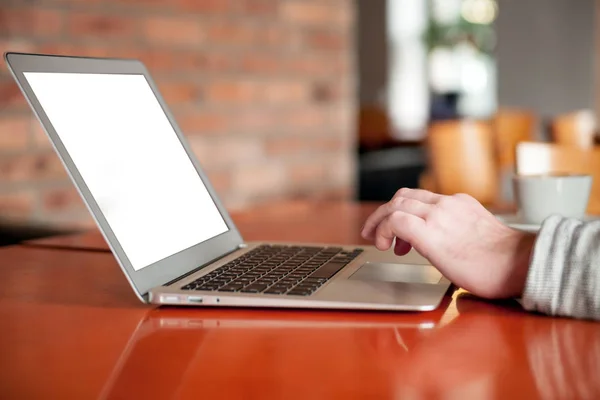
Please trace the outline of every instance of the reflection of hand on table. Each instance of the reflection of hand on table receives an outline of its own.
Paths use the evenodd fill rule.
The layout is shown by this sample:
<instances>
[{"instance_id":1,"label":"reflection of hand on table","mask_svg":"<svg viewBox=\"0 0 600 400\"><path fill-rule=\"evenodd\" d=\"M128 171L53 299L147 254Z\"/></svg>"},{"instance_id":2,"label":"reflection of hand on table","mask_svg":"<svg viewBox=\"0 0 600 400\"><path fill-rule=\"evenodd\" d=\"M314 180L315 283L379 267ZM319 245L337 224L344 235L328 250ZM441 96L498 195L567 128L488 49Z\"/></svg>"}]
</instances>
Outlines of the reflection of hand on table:
<instances>
[{"instance_id":1,"label":"reflection of hand on table","mask_svg":"<svg viewBox=\"0 0 600 400\"><path fill-rule=\"evenodd\" d=\"M456 397L465 398L491 398L495 396L504 374L511 372L515 365L520 365L514 361L518 356L509 344L516 339L509 337L518 333L510 332L510 315L517 311L472 298L470 295L458 295L456 302L460 315L450 323L432 332L430 336L411 349L404 378L406 383L400 390L403 396L417 398L443 395L450 398Z\"/></svg>"},{"instance_id":2,"label":"reflection of hand on table","mask_svg":"<svg viewBox=\"0 0 600 400\"><path fill-rule=\"evenodd\" d=\"M403 398L416 398L442 395L446 398L542 398L547 399L600 398L600 391L597 380L600 375L600 324L593 322L534 315L525 313L518 307L505 303L493 303L480 300L467 294L457 296L456 304L460 315L447 325L443 326L412 348L406 361L407 368L399 379L403 384L398 389Z\"/></svg>"},{"instance_id":3,"label":"reflection of hand on table","mask_svg":"<svg viewBox=\"0 0 600 400\"><path fill-rule=\"evenodd\" d=\"M600 391L597 382L600 377L600 324L594 322L556 318L547 318L542 323L536 324L532 323L526 324L525 335L529 364L533 373L538 391L543 399L559 399L572 398L595 399L600 398Z\"/></svg>"}]
</instances>

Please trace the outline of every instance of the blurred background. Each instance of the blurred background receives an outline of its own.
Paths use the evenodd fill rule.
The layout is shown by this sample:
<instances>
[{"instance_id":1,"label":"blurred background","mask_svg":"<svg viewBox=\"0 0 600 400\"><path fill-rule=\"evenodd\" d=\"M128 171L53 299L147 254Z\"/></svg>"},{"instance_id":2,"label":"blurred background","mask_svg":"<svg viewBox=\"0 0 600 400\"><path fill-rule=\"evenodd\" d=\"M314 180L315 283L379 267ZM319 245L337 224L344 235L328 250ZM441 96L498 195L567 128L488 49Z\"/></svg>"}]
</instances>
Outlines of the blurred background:
<instances>
[{"instance_id":1,"label":"blurred background","mask_svg":"<svg viewBox=\"0 0 600 400\"><path fill-rule=\"evenodd\" d=\"M597 6L594 0L128 0L52 1L3 0L0 4L0 50L87 56L138 58L145 62L220 196L232 211L257 204L290 199L340 199L356 201L386 201L402 186L421 187L448 194L466 191L488 206L512 204L511 177L515 172L577 172L594 170L596 155ZM2 62L0 69L0 216L3 236L38 235L93 226L92 220L42 130Z\"/></svg>"}]
</instances>

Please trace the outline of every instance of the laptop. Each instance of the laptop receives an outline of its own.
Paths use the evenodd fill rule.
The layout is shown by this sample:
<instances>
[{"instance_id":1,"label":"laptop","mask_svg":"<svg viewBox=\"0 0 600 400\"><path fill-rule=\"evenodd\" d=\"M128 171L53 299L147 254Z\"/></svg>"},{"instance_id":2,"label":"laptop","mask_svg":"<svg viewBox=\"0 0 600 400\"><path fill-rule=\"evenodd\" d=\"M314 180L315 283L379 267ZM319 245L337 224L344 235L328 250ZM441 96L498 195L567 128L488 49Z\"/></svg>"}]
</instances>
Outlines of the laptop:
<instances>
[{"instance_id":1,"label":"laptop","mask_svg":"<svg viewBox=\"0 0 600 400\"><path fill-rule=\"evenodd\" d=\"M138 298L147 303L177 305L392 310L426 311L436 309L451 283L424 258L414 251L399 258L392 251L382 252L371 246L341 246L333 244L245 242L200 165L143 63L137 60L73 57L16 53L6 53L5 58L11 72L40 122Z\"/></svg>"}]
</instances>

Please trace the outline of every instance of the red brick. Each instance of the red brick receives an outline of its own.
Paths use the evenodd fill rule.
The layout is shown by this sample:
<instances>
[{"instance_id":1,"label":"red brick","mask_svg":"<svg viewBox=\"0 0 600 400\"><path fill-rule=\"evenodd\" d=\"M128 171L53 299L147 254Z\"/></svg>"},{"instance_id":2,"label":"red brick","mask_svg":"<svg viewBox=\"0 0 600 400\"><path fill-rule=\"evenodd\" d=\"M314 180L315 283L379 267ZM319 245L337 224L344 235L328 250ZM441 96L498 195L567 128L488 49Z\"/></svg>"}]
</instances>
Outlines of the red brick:
<instances>
[{"instance_id":1,"label":"red brick","mask_svg":"<svg viewBox=\"0 0 600 400\"><path fill-rule=\"evenodd\" d=\"M233 137L213 138L206 138L198 136L190 138L190 142L192 149L200 163L206 170L214 170L238 165L242 166L252 162L256 162L263 159L264 155L263 153L262 144L259 140Z\"/></svg>"},{"instance_id":2,"label":"red brick","mask_svg":"<svg viewBox=\"0 0 600 400\"><path fill-rule=\"evenodd\" d=\"M9 181L13 182L18 181L59 180L67 180L68 176L62 164L54 152L42 152L44 153L25 154L21 154L9 157L7 156L0 158L0 181Z\"/></svg>"},{"instance_id":3,"label":"red brick","mask_svg":"<svg viewBox=\"0 0 600 400\"><path fill-rule=\"evenodd\" d=\"M240 70L243 72L263 74L272 74L281 72L283 68L283 64L281 60L281 57L276 54L261 54L255 52L242 56L240 64Z\"/></svg>"},{"instance_id":4,"label":"red brick","mask_svg":"<svg viewBox=\"0 0 600 400\"><path fill-rule=\"evenodd\" d=\"M137 32L137 21L132 18L123 17L118 15L76 12L71 12L69 16L69 34L76 37L83 36L83 37L106 38L117 38L120 40L130 40L134 39Z\"/></svg>"},{"instance_id":5,"label":"red brick","mask_svg":"<svg viewBox=\"0 0 600 400\"><path fill-rule=\"evenodd\" d=\"M241 25L240 25L220 22L208 28L207 34L209 43L215 43L219 45L248 45L253 44L255 33L254 31Z\"/></svg>"},{"instance_id":6,"label":"red brick","mask_svg":"<svg viewBox=\"0 0 600 400\"><path fill-rule=\"evenodd\" d=\"M211 51L192 49L194 50L177 50L166 48L155 48L146 50L128 50L123 56L140 59L154 75L155 73L170 76L177 72L192 72L197 74L201 72L218 73L226 72L232 68L234 55L230 55Z\"/></svg>"},{"instance_id":7,"label":"red brick","mask_svg":"<svg viewBox=\"0 0 600 400\"><path fill-rule=\"evenodd\" d=\"M348 138L355 138L357 137L350 132L355 132L356 126L356 112L355 108L348 105L344 106L340 105L339 107L335 107L329 114L329 119L328 123L330 127L335 127L335 131L339 133Z\"/></svg>"},{"instance_id":8,"label":"red brick","mask_svg":"<svg viewBox=\"0 0 600 400\"><path fill-rule=\"evenodd\" d=\"M356 179L356 160L354 154L350 152L341 153L341 151L340 153L333 155L329 158L329 166L327 169L327 180L331 187L348 187L353 185Z\"/></svg>"},{"instance_id":9,"label":"red brick","mask_svg":"<svg viewBox=\"0 0 600 400\"><path fill-rule=\"evenodd\" d=\"M145 37L150 43L164 45L187 46L195 46L203 43L204 34L197 19L189 18L165 17L153 17L145 20L143 31Z\"/></svg>"},{"instance_id":10,"label":"red brick","mask_svg":"<svg viewBox=\"0 0 600 400\"><path fill-rule=\"evenodd\" d=\"M110 48L100 45L92 45L88 44L82 45L60 42L50 42L52 43L47 43L40 46L40 52L48 54L53 54L65 56L104 57L111 55L110 54Z\"/></svg>"},{"instance_id":11,"label":"red brick","mask_svg":"<svg viewBox=\"0 0 600 400\"><path fill-rule=\"evenodd\" d=\"M44 190L42 194L42 203L44 211L49 211L53 212L60 211L86 210L86 207L74 186L70 185L70 186L47 189Z\"/></svg>"},{"instance_id":12,"label":"red brick","mask_svg":"<svg viewBox=\"0 0 600 400\"><path fill-rule=\"evenodd\" d=\"M205 111L201 111L196 109L196 110L176 114L177 123L182 131L185 135L204 134L224 133L227 131L230 117L215 112Z\"/></svg>"},{"instance_id":13,"label":"red brick","mask_svg":"<svg viewBox=\"0 0 600 400\"><path fill-rule=\"evenodd\" d=\"M13 151L25 149L28 145L29 141L29 133L30 119L28 115L23 115L25 116L0 117L0 152L5 151Z\"/></svg>"},{"instance_id":14,"label":"red brick","mask_svg":"<svg viewBox=\"0 0 600 400\"><path fill-rule=\"evenodd\" d=\"M330 115L331 111L325 108L319 107L301 107L278 112L278 116L281 126L285 126L288 131L302 131L307 132L311 130L316 130L320 131L329 126L330 120Z\"/></svg>"},{"instance_id":15,"label":"red brick","mask_svg":"<svg viewBox=\"0 0 600 400\"><path fill-rule=\"evenodd\" d=\"M257 98L257 86L254 82L246 80L227 80L223 81L214 81L207 84L205 92L206 100L210 103L247 103L251 102Z\"/></svg>"},{"instance_id":16,"label":"red brick","mask_svg":"<svg viewBox=\"0 0 600 400\"><path fill-rule=\"evenodd\" d=\"M337 26L343 27L349 25L352 20L351 4L345 7L339 7L338 2L329 0L328 1L310 0L293 0L282 3L282 17L284 21L295 24L308 25Z\"/></svg>"},{"instance_id":17,"label":"red brick","mask_svg":"<svg viewBox=\"0 0 600 400\"><path fill-rule=\"evenodd\" d=\"M178 64L176 68L184 71L197 73L202 72L224 73L230 70L233 65L233 56L229 55L205 51L200 52L196 51L192 53L183 53L178 56Z\"/></svg>"},{"instance_id":18,"label":"red brick","mask_svg":"<svg viewBox=\"0 0 600 400\"><path fill-rule=\"evenodd\" d=\"M296 156L304 154L310 154L326 152L334 152L343 148L344 143L342 139L335 137L324 137L318 136L314 137L298 136L279 136L268 139L266 145L266 153L270 156L283 156L287 157Z\"/></svg>"},{"instance_id":19,"label":"red brick","mask_svg":"<svg viewBox=\"0 0 600 400\"><path fill-rule=\"evenodd\" d=\"M256 134L260 133L264 134L270 132L280 129L282 125L278 118L276 113L269 109L264 107L252 107L243 106L238 110L235 111L229 120L235 132L248 133Z\"/></svg>"},{"instance_id":20,"label":"red brick","mask_svg":"<svg viewBox=\"0 0 600 400\"><path fill-rule=\"evenodd\" d=\"M143 10L151 9L152 11L169 10L169 11L173 9L173 2L168 2L164 0L69 0L75 3L87 3L89 2L94 3L103 2L105 3L110 2L116 4L120 6L127 6L134 9L145 9Z\"/></svg>"},{"instance_id":21,"label":"red brick","mask_svg":"<svg viewBox=\"0 0 600 400\"><path fill-rule=\"evenodd\" d=\"M255 101L278 104L302 102L308 100L310 96L310 86L303 82L297 82L289 80L275 81L257 81L245 79L241 79L235 80L232 79L224 81L215 81L207 84L206 93L206 98L209 102L228 103L249 103Z\"/></svg>"},{"instance_id":22,"label":"red brick","mask_svg":"<svg viewBox=\"0 0 600 400\"><path fill-rule=\"evenodd\" d=\"M278 0L240 0L240 10L243 14L243 15L248 17L259 16L275 17L278 14L280 1Z\"/></svg>"},{"instance_id":23,"label":"red brick","mask_svg":"<svg viewBox=\"0 0 600 400\"><path fill-rule=\"evenodd\" d=\"M329 103L339 99L342 95L340 87L330 82L318 82L313 84L312 89L312 98L315 102L320 103Z\"/></svg>"},{"instance_id":24,"label":"red brick","mask_svg":"<svg viewBox=\"0 0 600 400\"><path fill-rule=\"evenodd\" d=\"M37 119L32 118L31 123L31 134L33 147L37 149L49 149L53 147L44 129Z\"/></svg>"},{"instance_id":25,"label":"red brick","mask_svg":"<svg viewBox=\"0 0 600 400\"><path fill-rule=\"evenodd\" d=\"M294 57L286 60L284 67L287 72L305 75L324 77L329 79L333 76L337 77L346 75L351 72L349 65L349 62L342 57L325 57L321 55L315 55L313 51L312 53Z\"/></svg>"},{"instance_id":26,"label":"red brick","mask_svg":"<svg viewBox=\"0 0 600 400\"><path fill-rule=\"evenodd\" d=\"M227 171L216 171L205 171L208 177L211 184L218 194L221 195L227 192L231 187L231 174Z\"/></svg>"},{"instance_id":27,"label":"red brick","mask_svg":"<svg viewBox=\"0 0 600 400\"><path fill-rule=\"evenodd\" d=\"M203 14L224 14L228 13L232 11L233 4L233 0L173 0L177 8L184 11L189 11L198 13Z\"/></svg>"},{"instance_id":28,"label":"red brick","mask_svg":"<svg viewBox=\"0 0 600 400\"><path fill-rule=\"evenodd\" d=\"M10 193L4 193L0 194L0 213L4 218L13 219L20 219L25 217L29 217L33 213L35 201L34 194L32 191L24 190Z\"/></svg>"},{"instance_id":29,"label":"red brick","mask_svg":"<svg viewBox=\"0 0 600 400\"><path fill-rule=\"evenodd\" d=\"M309 100L311 88L306 82L296 82L288 80L283 81L268 81L258 86L260 90L260 97L264 102L279 104L284 103L293 103L304 102Z\"/></svg>"},{"instance_id":30,"label":"red brick","mask_svg":"<svg viewBox=\"0 0 600 400\"><path fill-rule=\"evenodd\" d=\"M266 26L263 24L247 25L231 22L220 22L214 24L208 28L208 41L214 45L235 46L279 46L291 44L293 38L292 34L284 27L276 26Z\"/></svg>"},{"instance_id":31,"label":"red brick","mask_svg":"<svg viewBox=\"0 0 600 400\"><path fill-rule=\"evenodd\" d=\"M19 109L23 110L27 109L28 105L26 100L24 96L13 78L8 75L4 77L0 77L0 110L15 109Z\"/></svg>"},{"instance_id":32,"label":"red brick","mask_svg":"<svg viewBox=\"0 0 600 400\"><path fill-rule=\"evenodd\" d=\"M317 186L322 186L326 175L328 165L326 163L309 159L305 162L291 165L289 168L289 175L294 187Z\"/></svg>"},{"instance_id":33,"label":"red brick","mask_svg":"<svg viewBox=\"0 0 600 400\"><path fill-rule=\"evenodd\" d=\"M48 10L38 7L30 7L11 8L5 7L0 10L0 35L4 35L8 36L15 35L37 36L42 35L46 36L51 35L56 35L60 33L63 25L63 21L61 12L53 10Z\"/></svg>"},{"instance_id":34,"label":"red brick","mask_svg":"<svg viewBox=\"0 0 600 400\"><path fill-rule=\"evenodd\" d=\"M199 87L195 84L187 82L161 82L158 84L160 92L165 100L170 105L176 105L196 102L200 99L201 91Z\"/></svg>"},{"instance_id":35,"label":"red brick","mask_svg":"<svg viewBox=\"0 0 600 400\"><path fill-rule=\"evenodd\" d=\"M83 44L51 43L48 43L41 46L40 49L42 53L51 54L72 56L95 57L118 57L119 55L117 48L101 44L91 44L89 43Z\"/></svg>"},{"instance_id":36,"label":"red brick","mask_svg":"<svg viewBox=\"0 0 600 400\"><path fill-rule=\"evenodd\" d=\"M37 48L30 39L25 38L21 37L1 37L2 35L0 32L0 54L4 54L6 52L26 52L24 53L34 52ZM8 71L5 63L1 61L0 66L0 71L8 76Z\"/></svg>"},{"instance_id":37,"label":"red brick","mask_svg":"<svg viewBox=\"0 0 600 400\"><path fill-rule=\"evenodd\" d=\"M176 70L178 66L177 53L171 50L155 49L150 49L145 51L139 50L134 54L131 55L132 58L136 58L143 62L152 74L166 72L172 72Z\"/></svg>"},{"instance_id":38,"label":"red brick","mask_svg":"<svg viewBox=\"0 0 600 400\"><path fill-rule=\"evenodd\" d=\"M251 165L240 165L234 169L232 177L232 190L237 193L241 193L251 197L270 195L283 192L286 187L286 172L283 164L271 162Z\"/></svg>"},{"instance_id":39,"label":"red brick","mask_svg":"<svg viewBox=\"0 0 600 400\"><path fill-rule=\"evenodd\" d=\"M313 50L337 51L349 49L350 45L348 35L343 32L335 31L337 32L327 31L308 31L304 33L304 44L308 49Z\"/></svg>"}]
</instances>

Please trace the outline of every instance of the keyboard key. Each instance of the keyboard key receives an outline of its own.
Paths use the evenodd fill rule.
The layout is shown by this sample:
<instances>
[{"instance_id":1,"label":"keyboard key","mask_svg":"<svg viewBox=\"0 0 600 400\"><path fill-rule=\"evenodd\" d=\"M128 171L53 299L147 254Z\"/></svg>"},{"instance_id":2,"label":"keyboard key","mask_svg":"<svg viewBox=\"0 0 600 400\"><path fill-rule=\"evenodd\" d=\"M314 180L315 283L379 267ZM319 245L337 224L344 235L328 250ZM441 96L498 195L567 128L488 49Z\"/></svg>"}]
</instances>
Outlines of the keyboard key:
<instances>
[{"instance_id":1,"label":"keyboard key","mask_svg":"<svg viewBox=\"0 0 600 400\"><path fill-rule=\"evenodd\" d=\"M306 296L311 294L311 292L309 292L302 290L298 290L294 289L294 290L288 292L287 294L292 295L302 296Z\"/></svg>"},{"instance_id":2,"label":"keyboard key","mask_svg":"<svg viewBox=\"0 0 600 400\"><path fill-rule=\"evenodd\" d=\"M252 291L256 290L256 292L261 292L265 290L268 286L269 285L264 284L254 283L242 289L242 292L246 292L252 290Z\"/></svg>"},{"instance_id":3,"label":"keyboard key","mask_svg":"<svg viewBox=\"0 0 600 400\"><path fill-rule=\"evenodd\" d=\"M202 285L196 288L196 290L211 291L215 290L219 288L219 285L214 285L204 284L206 285Z\"/></svg>"},{"instance_id":4,"label":"keyboard key","mask_svg":"<svg viewBox=\"0 0 600 400\"><path fill-rule=\"evenodd\" d=\"M297 285L293 288L310 289L313 291L317 289L320 285L317 284L317 285L302 281Z\"/></svg>"},{"instance_id":5,"label":"keyboard key","mask_svg":"<svg viewBox=\"0 0 600 400\"><path fill-rule=\"evenodd\" d=\"M247 285L253 282L256 279L248 278L239 278L235 280L232 283Z\"/></svg>"},{"instance_id":6,"label":"keyboard key","mask_svg":"<svg viewBox=\"0 0 600 400\"><path fill-rule=\"evenodd\" d=\"M311 283L320 284L324 283L327 279L323 278L313 277L309 276L302 282L307 282Z\"/></svg>"},{"instance_id":7,"label":"keyboard key","mask_svg":"<svg viewBox=\"0 0 600 400\"><path fill-rule=\"evenodd\" d=\"M218 289L218 291L225 292L235 292L239 290L241 290L236 287L229 286L225 286L223 287Z\"/></svg>"},{"instance_id":8,"label":"keyboard key","mask_svg":"<svg viewBox=\"0 0 600 400\"><path fill-rule=\"evenodd\" d=\"M263 293L270 294L285 294L287 291L287 289L281 289L283 288L278 289L274 288L271 288L267 290Z\"/></svg>"},{"instance_id":9,"label":"keyboard key","mask_svg":"<svg viewBox=\"0 0 600 400\"><path fill-rule=\"evenodd\" d=\"M342 269L347 263L338 263L331 261L321 267L311 274L310 277L317 278L322 278L329 279Z\"/></svg>"},{"instance_id":10,"label":"keyboard key","mask_svg":"<svg viewBox=\"0 0 600 400\"><path fill-rule=\"evenodd\" d=\"M260 291L254 288L244 288L240 290L242 291L240 292L247 293L259 293Z\"/></svg>"},{"instance_id":11,"label":"keyboard key","mask_svg":"<svg viewBox=\"0 0 600 400\"><path fill-rule=\"evenodd\" d=\"M283 276L277 275L268 274L262 277L261 278L261 279L272 280L279 280Z\"/></svg>"}]
</instances>

